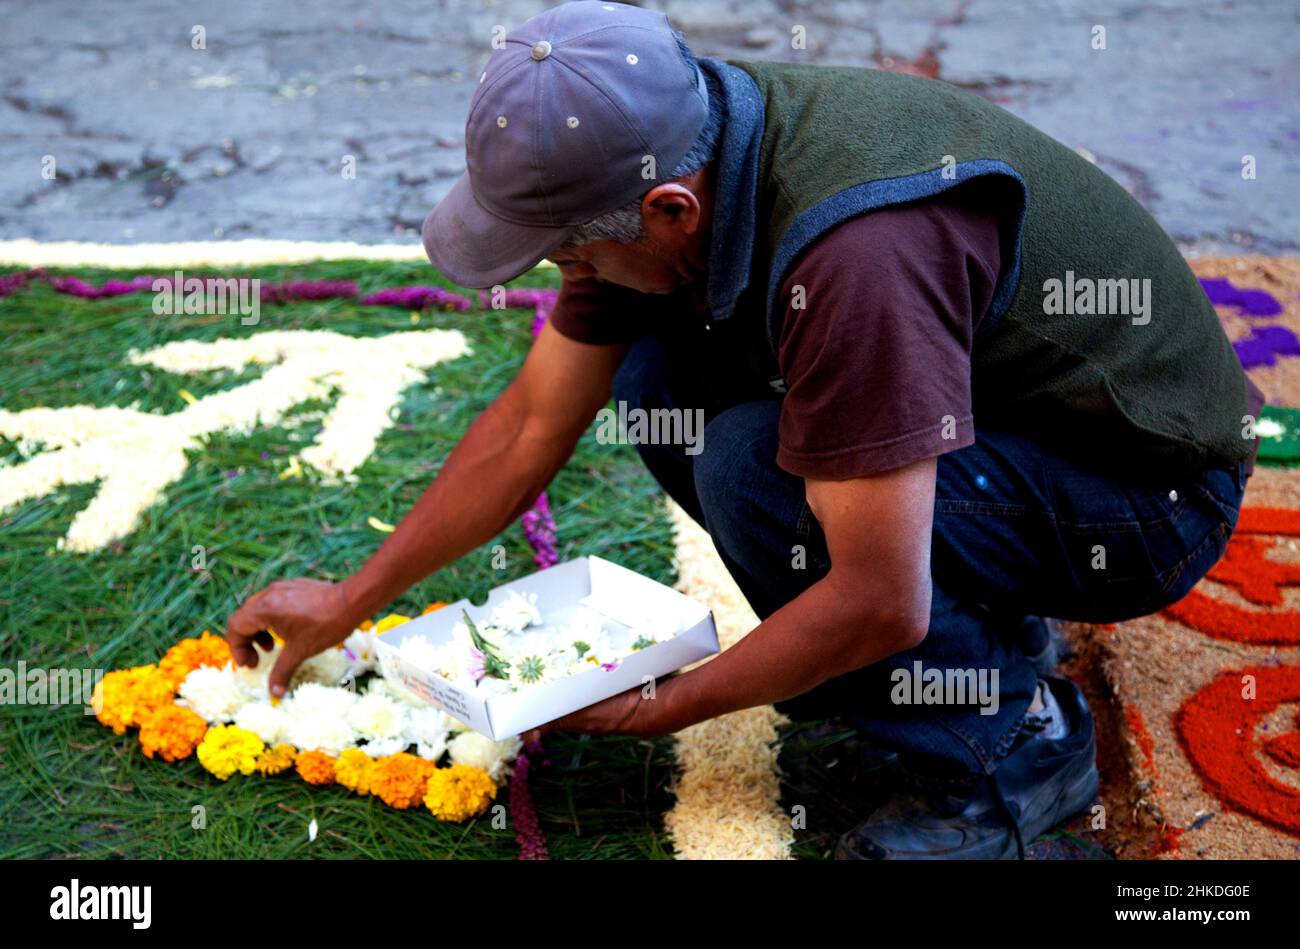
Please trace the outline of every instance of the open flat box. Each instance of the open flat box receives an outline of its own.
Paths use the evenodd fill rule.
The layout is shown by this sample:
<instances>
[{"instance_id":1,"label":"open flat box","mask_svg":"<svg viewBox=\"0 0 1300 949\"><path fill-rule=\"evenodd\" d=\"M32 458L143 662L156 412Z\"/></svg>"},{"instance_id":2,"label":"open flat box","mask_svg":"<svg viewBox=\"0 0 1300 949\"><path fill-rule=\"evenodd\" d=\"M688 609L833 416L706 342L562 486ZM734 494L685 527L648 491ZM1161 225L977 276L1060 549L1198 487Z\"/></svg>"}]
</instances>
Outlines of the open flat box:
<instances>
[{"instance_id":1,"label":"open flat box","mask_svg":"<svg viewBox=\"0 0 1300 949\"><path fill-rule=\"evenodd\" d=\"M384 675L494 741L511 737L688 665L720 650L712 612L705 606L672 589L604 559L592 556L569 561L493 589L484 607L463 600L394 628L379 638L378 653ZM494 607L512 592L536 595L544 626L564 625L584 607L598 614L615 646L629 644L648 629L677 631L675 636L627 655L613 671L596 667L553 682L523 687L516 693L487 696L462 688L438 674L415 665L399 653L400 643L411 636L422 636L435 646L449 639L464 610L477 625L486 624Z\"/></svg>"}]
</instances>

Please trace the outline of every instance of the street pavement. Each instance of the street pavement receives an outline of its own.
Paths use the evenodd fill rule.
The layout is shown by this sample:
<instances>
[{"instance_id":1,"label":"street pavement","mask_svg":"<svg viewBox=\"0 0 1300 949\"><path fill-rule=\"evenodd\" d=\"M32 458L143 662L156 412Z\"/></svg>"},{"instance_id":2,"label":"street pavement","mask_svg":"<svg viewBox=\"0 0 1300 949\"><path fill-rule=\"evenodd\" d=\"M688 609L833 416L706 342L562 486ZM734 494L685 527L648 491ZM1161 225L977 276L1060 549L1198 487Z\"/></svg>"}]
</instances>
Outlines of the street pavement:
<instances>
[{"instance_id":1,"label":"street pavement","mask_svg":"<svg viewBox=\"0 0 1300 949\"><path fill-rule=\"evenodd\" d=\"M522 0L475 2L315 0L201 0L193 3L0 0L0 238L126 242L262 237L413 243L424 215L463 170L463 127L467 106L497 25L513 26L547 4ZM1131 190L1188 252L1295 253L1300 247L1300 216L1294 212L1300 174L1300 33L1295 0L1224 3L963 2L952 0L893 2L725 2L646 2L667 12L698 54L899 69L942 78L989 97L1094 160ZM1241 176L1246 155L1254 156L1255 179ZM1106 49L1094 49L1097 26L1105 28Z\"/></svg>"}]
</instances>

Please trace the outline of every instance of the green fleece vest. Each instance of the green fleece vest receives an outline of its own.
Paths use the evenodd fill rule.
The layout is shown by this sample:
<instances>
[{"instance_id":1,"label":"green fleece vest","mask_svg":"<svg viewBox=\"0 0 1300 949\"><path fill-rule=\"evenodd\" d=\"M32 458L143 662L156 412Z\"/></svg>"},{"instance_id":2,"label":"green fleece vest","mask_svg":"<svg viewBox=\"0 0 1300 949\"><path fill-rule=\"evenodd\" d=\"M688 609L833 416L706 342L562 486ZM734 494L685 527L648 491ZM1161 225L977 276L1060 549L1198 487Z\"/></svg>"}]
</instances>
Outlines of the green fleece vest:
<instances>
[{"instance_id":1,"label":"green fleece vest","mask_svg":"<svg viewBox=\"0 0 1300 949\"><path fill-rule=\"evenodd\" d=\"M843 220L871 210L927 197L974 179L1005 191L1005 233L1014 238L1015 259L1005 262L993 302L977 330L971 356L976 423L1049 434L1123 464L1146 463L1163 469L1230 466L1250 456L1254 442L1242 436L1247 406L1244 372L1201 286L1168 236L1123 188L1084 158L1006 111L947 83L868 69L734 62L754 79L765 104L756 211L759 224L752 274L766 274L767 336L774 349L787 301L776 300L786 274L803 249Z\"/></svg>"}]
</instances>

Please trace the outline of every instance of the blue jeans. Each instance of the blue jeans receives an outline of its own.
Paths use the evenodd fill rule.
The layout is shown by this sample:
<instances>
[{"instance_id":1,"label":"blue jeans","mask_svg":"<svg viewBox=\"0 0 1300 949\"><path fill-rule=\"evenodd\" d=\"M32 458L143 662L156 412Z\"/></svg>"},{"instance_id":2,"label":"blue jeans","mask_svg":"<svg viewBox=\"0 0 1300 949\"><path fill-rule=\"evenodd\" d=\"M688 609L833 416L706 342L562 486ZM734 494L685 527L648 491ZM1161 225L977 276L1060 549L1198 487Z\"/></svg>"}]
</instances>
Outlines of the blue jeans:
<instances>
[{"instance_id":1,"label":"blue jeans","mask_svg":"<svg viewBox=\"0 0 1300 949\"><path fill-rule=\"evenodd\" d=\"M1017 635L1028 615L1099 623L1123 620L1154 612L1182 598L1222 555L1237 519L1246 480L1244 466L1152 478L1136 466L1125 476L1098 473L1096 466L1047 450L1029 436L977 429L975 444L938 457L932 541L932 605L928 634L917 648L835 678L776 707L794 719L838 717L923 769L956 777L992 772L1014 742L1034 693L1037 674ZM641 457L666 492L709 532L723 561L760 619L767 617L825 575L830 566L825 537L806 500L804 482L775 465L780 400L771 396L729 404L696 368L678 365L658 339L644 337L631 347L614 381L614 397L631 408L705 410L702 451L691 456L682 445L637 445ZM985 714L974 704L897 704L891 699L896 669L913 670L916 662L925 670L998 670L997 713ZM807 552L804 569L793 569L796 546Z\"/></svg>"}]
</instances>

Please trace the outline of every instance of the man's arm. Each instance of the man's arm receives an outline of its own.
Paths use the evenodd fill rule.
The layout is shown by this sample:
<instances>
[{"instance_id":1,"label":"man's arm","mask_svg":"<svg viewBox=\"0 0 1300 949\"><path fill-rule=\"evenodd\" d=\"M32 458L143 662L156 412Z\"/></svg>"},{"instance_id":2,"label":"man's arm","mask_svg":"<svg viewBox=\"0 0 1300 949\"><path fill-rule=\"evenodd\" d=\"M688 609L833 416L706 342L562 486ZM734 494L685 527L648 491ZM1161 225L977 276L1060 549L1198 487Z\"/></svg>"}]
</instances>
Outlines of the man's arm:
<instances>
[{"instance_id":1,"label":"man's arm","mask_svg":"<svg viewBox=\"0 0 1300 949\"><path fill-rule=\"evenodd\" d=\"M256 661L251 643L272 626L286 646L271 676L272 689L284 688L298 663L341 641L362 621L396 598L414 583L489 540L524 512L571 455L575 444L599 408L608 401L612 379L626 347L590 345L567 339L547 324L537 339L517 377L473 424L445 462L433 482L383 545L356 574L337 584L305 579L277 581L247 600L228 620L227 636L237 661L247 665Z\"/></svg>"},{"instance_id":2,"label":"man's arm","mask_svg":"<svg viewBox=\"0 0 1300 949\"><path fill-rule=\"evenodd\" d=\"M827 575L769 617L734 646L703 665L659 684L653 699L643 699L639 690L632 690L546 725L544 731L660 735L733 711L790 699L834 678L916 646L928 630L931 592L930 553L936 463L933 457L884 474L841 481L807 481L807 499L826 536L832 565Z\"/></svg>"}]
</instances>

